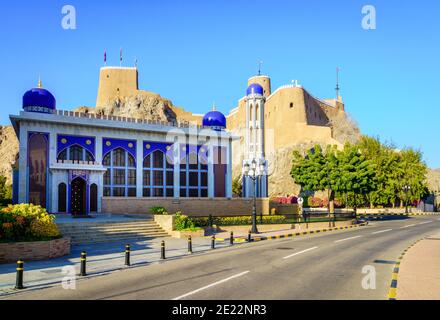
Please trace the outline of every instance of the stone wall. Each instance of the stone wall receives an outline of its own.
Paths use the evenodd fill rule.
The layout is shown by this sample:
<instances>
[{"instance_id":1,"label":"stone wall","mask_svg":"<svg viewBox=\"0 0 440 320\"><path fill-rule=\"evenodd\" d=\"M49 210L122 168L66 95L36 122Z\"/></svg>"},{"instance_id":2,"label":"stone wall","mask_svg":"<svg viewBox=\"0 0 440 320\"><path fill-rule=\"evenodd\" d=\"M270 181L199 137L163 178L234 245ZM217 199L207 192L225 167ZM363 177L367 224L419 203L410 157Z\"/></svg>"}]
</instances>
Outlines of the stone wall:
<instances>
[{"instance_id":1,"label":"stone wall","mask_svg":"<svg viewBox=\"0 0 440 320\"><path fill-rule=\"evenodd\" d=\"M21 259L25 262L35 260L42 260L59 257L70 254L70 248L71 240L67 237L49 241L27 242L4 243L0 243L0 263L11 263Z\"/></svg>"},{"instance_id":2,"label":"stone wall","mask_svg":"<svg viewBox=\"0 0 440 320\"><path fill-rule=\"evenodd\" d=\"M250 215L252 211L252 199L235 198L231 199L225 198L184 198L179 199L165 198L145 198L103 197L102 202L102 213L149 214L152 207L157 206L164 207L171 215L180 210L184 215L195 216L209 216L210 214L214 216L231 216ZM261 198L257 200L257 213L269 214L269 198Z\"/></svg>"}]
</instances>

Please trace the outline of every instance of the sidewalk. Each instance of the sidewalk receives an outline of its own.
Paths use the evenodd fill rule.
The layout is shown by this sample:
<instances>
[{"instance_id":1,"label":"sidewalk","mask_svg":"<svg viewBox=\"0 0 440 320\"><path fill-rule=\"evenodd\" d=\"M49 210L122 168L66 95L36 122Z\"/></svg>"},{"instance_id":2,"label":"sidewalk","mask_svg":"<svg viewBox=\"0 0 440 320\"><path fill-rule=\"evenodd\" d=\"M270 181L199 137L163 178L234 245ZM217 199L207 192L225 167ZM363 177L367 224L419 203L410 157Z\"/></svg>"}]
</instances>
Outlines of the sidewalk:
<instances>
[{"instance_id":1,"label":"sidewalk","mask_svg":"<svg viewBox=\"0 0 440 320\"><path fill-rule=\"evenodd\" d=\"M63 267L72 266L75 268L76 274L79 274L80 266L80 255L82 251L87 251L87 272L88 276L97 275L128 268L124 266L125 258L125 248L126 242L111 242L107 243L80 245L73 246L70 255L54 259L41 261L25 261L24 284L26 288L32 288L43 287L60 283L67 274L63 274ZM171 259L186 256L188 255L188 244L187 239L163 238L156 238L154 239L136 242L134 241L129 242L131 249L131 267L140 266L161 261L161 241L164 240L166 244L166 258ZM15 292L14 288L16 279L16 264L0 264L0 296L6 293ZM197 252L211 250L211 240L206 238L193 238L193 253ZM216 248L229 246L229 242L225 241L216 241Z\"/></svg>"},{"instance_id":2,"label":"sidewalk","mask_svg":"<svg viewBox=\"0 0 440 320\"><path fill-rule=\"evenodd\" d=\"M413 246L405 255L400 265L397 286L397 300L440 300L440 233L436 233L422 240Z\"/></svg>"}]
</instances>

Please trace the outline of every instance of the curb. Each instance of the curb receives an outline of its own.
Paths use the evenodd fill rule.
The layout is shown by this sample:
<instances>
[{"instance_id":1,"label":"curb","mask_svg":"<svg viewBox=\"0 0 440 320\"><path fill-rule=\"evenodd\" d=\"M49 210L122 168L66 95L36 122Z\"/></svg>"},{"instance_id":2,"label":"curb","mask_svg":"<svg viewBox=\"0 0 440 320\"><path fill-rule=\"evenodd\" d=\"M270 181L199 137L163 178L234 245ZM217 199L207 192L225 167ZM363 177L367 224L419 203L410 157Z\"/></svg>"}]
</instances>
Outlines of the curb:
<instances>
[{"instance_id":1,"label":"curb","mask_svg":"<svg viewBox=\"0 0 440 320\"><path fill-rule=\"evenodd\" d=\"M400 268L401 261L402 261L405 255L408 251L411 248L416 244L426 238L423 238L416 241L406 248L402 253L397 260L398 260L395 265L393 271L389 290L388 295L388 300L397 300L397 292L398 276Z\"/></svg>"},{"instance_id":2,"label":"curb","mask_svg":"<svg viewBox=\"0 0 440 320\"><path fill-rule=\"evenodd\" d=\"M257 237L252 237L251 242L255 242L269 240L275 240L279 239L295 237L305 235L311 234L328 232L338 230L342 230L356 228L368 225L368 222L364 222L356 225L352 225L343 227L338 227L321 229L301 232L292 233L273 236L263 237L255 236ZM247 242L247 238L243 237L238 237L233 239L236 242ZM223 241L227 240L229 239L217 238L216 239L216 240Z\"/></svg>"},{"instance_id":3,"label":"curb","mask_svg":"<svg viewBox=\"0 0 440 320\"><path fill-rule=\"evenodd\" d=\"M440 213L380 213L376 214L360 213L357 215L360 217L364 217L369 216L367 217L372 217L379 216L377 217L390 216L423 216L440 215Z\"/></svg>"}]
</instances>

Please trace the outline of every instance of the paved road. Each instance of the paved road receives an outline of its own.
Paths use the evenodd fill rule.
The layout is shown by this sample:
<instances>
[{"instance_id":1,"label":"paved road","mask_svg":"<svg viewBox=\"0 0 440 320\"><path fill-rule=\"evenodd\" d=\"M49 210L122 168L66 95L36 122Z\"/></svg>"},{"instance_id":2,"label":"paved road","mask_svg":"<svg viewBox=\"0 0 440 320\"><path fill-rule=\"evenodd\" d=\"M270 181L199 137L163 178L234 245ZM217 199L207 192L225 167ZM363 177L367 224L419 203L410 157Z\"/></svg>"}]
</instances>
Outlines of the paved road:
<instances>
[{"instance_id":1,"label":"paved road","mask_svg":"<svg viewBox=\"0 0 440 320\"><path fill-rule=\"evenodd\" d=\"M392 269L396 260L404 249L414 241L438 231L440 227L439 215L387 221L373 222L366 227L289 239L284 239L247 244L232 248L220 249L211 252L153 265L125 270L102 276L78 281L76 290L64 290L59 286L42 290L22 292L5 298L14 299L220 299L233 300L248 299L386 299L391 278ZM376 289L364 290L361 285L363 277L362 268L367 265L374 266L376 271Z\"/></svg>"}]
</instances>

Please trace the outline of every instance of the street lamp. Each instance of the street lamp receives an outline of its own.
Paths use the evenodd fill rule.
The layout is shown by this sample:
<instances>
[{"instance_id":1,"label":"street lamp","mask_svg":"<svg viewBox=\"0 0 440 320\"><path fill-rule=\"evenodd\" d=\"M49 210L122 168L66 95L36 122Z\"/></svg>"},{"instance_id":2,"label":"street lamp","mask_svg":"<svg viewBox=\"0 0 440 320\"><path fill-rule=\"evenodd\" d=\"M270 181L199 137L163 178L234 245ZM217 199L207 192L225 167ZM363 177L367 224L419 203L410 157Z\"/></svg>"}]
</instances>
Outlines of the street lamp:
<instances>
[{"instance_id":1,"label":"street lamp","mask_svg":"<svg viewBox=\"0 0 440 320\"><path fill-rule=\"evenodd\" d=\"M253 182L253 197L252 220L252 226L251 233L258 233L257 224L256 201L256 183L257 179L263 175L264 175L265 169L265 161L261 162L258 164L256 160L252 159L251 163L247 162L246 162L244 166L244 172L243 172L245 177L249 177Z\"/></svg>"},{"instance_id":2,"label":"street lamp","mask_svg":"<svg viewBox=\"0 0 440 320\"><path fill-rule=\"evenodd\" d=\"M411 188L409 185L405 185L404 184L403 189L405 193L405 212L407 215L408 211L408 192L409 192Z\"/></svg>"}]
</instances>

